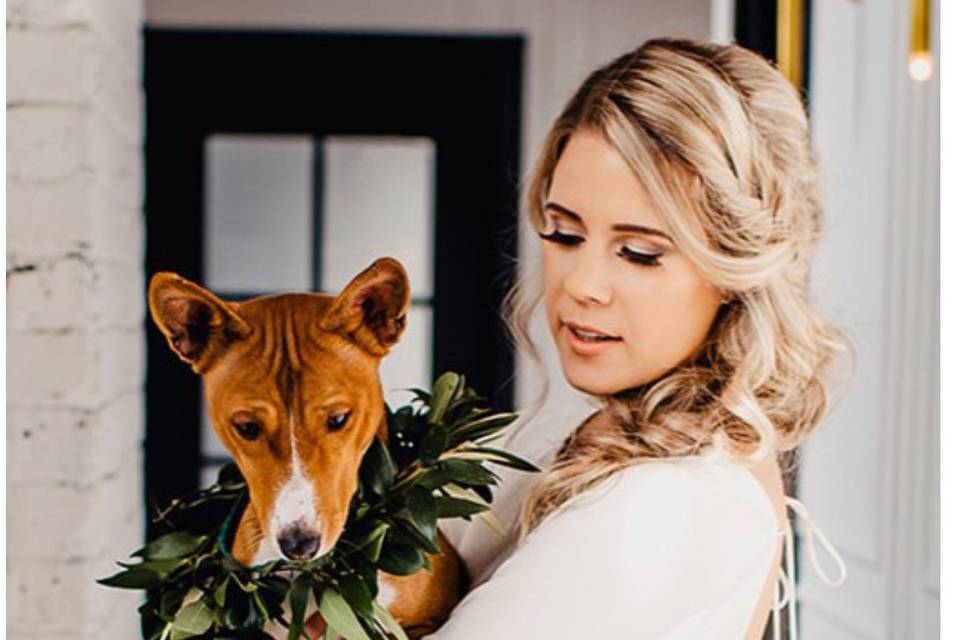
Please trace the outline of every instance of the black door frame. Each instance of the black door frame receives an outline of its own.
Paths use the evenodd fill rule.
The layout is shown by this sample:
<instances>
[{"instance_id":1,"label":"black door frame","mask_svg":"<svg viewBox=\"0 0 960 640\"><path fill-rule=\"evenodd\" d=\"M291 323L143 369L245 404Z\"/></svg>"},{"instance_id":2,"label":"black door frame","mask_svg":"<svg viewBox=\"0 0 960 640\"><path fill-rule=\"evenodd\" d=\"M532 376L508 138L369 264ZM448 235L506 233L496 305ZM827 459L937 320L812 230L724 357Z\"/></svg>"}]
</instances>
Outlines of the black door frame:
<instances>
[{"instance_id":1,"label":"black door frame","mask_svg":"<svg viewBox=\"0 0 960 640\"><path fill-rule=\"evenodd\" d=\"M734 41L739 45L756 52L772 62L776 62L777 54L777 3L769 0L735 0ZM810 80L811 42L811 18L815 0L805 0L803 11L803 65L800 92L807 108Z\"/></svg>"},{"instance_id":2,"label":"black door frame","mask_svg":"<svg viewBox=\"0 0 960 640\"><path fill-rule=\"evenodd\" d=\"M409 35L213 29L165 29L146 27L144 31L144 64L146 104L146 274L168 269L203 284L203 140L211 133L309 134L318 139L326 135L401 135L430 137L436 145L434 280L433 376L450 369L465 373L469 383L499 410L513 409L514 353L498 310L516 275L521 97L524 42L522 35L486 36ZM197 488L200 461L200 379L170 352L161 334L147 317L148 361L146 390L145 499L162 503ZM148 517L147 537L155 534Z\"/></svg>"}]
</instances>

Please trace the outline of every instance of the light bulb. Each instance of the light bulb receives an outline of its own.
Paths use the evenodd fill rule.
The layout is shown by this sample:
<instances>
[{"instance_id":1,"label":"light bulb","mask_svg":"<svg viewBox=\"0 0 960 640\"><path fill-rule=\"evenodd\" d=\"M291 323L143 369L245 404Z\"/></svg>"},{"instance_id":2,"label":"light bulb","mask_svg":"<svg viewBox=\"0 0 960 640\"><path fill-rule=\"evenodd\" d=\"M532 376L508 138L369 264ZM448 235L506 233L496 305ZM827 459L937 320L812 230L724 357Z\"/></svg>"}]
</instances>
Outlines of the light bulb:
<instances>
[{"instance_id":1,"label":"light bulb","mask_svg":"<svg viewBox=\"0 0 960 640\"><path fill-rule=\"evenodd\" d=\"M910 54L909 63L909 73L911 78L916 81L921 82L928 80L932 74L933 61L931 54L927 51L915 51Z\"/></svg>"}]
</instances>

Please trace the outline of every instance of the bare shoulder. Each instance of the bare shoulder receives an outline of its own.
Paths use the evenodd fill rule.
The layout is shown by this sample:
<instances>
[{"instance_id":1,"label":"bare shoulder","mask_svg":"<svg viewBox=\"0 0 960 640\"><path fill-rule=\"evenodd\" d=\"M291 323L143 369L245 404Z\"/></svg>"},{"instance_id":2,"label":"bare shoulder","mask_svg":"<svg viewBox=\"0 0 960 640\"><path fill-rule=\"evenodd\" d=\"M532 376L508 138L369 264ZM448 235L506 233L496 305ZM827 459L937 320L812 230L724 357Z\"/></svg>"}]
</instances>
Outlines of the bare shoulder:
<instances>
[{"instance_id":1,"label":"bare shoulder","mask_svg":"<svg viewBox=\"0 0 960 640\"><path fill-rule=\"evenodd\" d=\"M780 525L785 527L786 519L785 492L782 475L775 452L760 462L753 465L748 465L747 469L764 490L773 507Z\"/></svg>"}]
</instances>

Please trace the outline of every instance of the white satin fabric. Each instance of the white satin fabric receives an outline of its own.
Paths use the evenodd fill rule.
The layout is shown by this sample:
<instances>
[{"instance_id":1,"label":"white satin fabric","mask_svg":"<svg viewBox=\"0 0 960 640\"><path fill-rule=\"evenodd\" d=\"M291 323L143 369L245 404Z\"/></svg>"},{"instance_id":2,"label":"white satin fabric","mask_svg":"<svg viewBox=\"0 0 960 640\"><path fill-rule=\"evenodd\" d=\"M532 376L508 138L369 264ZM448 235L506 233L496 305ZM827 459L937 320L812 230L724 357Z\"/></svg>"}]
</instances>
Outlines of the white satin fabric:
<instances>
[{"instance_id":1,"label":"white satin fabric","mask_svg":"<svg viewBox=\"0 0 960 640\"><path fill-rule=\"evenodd\" d=\"M743 640L783 537L788 572L781 568L770 611L789 607L788 639L796 640L796 574L793 560L793 535L789 525L782 529L764 488L747 468L713 450L702 456L677 460L646 462L621 470L554 512L519 546L515 545L517 513L533 474L496 469L505 480L495 493L494 511L501 522L514 524L501 536L476 515L470 523L454 519L441 521L440 527L463 558L471 576L472 589L456 607L445 624L425 640L570 640L586 638L633 638L639 640ZM843 561L798 500L788 496L787 503L804 525L809 562L828 584L842 584L846 571ZM840 577L833 582L825 576L813 545L819 539L840 566ZM560 443L555 440L545 452L516 451L546 469ZM774 638L781 639L779 616L774 616Z\"/></svg>"}]
</instances>

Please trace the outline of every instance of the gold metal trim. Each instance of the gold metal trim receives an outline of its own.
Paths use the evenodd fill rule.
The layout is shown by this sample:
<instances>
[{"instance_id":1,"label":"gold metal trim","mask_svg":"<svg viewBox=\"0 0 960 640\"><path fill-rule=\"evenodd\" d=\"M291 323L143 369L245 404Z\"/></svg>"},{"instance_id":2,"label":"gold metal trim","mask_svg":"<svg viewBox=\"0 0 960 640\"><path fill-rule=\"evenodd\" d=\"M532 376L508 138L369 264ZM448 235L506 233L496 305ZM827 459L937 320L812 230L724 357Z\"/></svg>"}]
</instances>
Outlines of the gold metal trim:
<instances>
[{"instance_id":1,"label":"gold metal trim","mask_svg":"<svg viewBox=\"0 0 960 640\"><path fill-rule=\"evenodd\" d=\"M932 60L930 31L931 13L930 0L911 0L910 9L910 50L908 68L910 76L916 81L926 81L932 74Z\"/></svg>"},{"instance_id":2,"label":"gold metal trim","mask_svg":"<svg viewBox=\"0 0 960 640\"><path fill-rule=\"evenodd\" d=\"M803 0L777 0L777 65L785 76L799 92L802 86L804 67L804 18L805 4Z\"/></svg>"}]
</instances>

